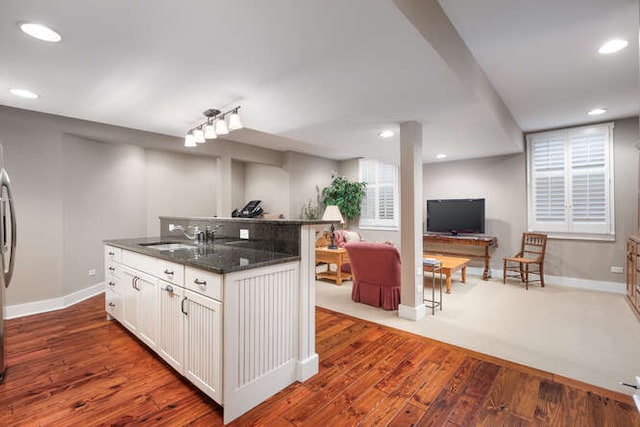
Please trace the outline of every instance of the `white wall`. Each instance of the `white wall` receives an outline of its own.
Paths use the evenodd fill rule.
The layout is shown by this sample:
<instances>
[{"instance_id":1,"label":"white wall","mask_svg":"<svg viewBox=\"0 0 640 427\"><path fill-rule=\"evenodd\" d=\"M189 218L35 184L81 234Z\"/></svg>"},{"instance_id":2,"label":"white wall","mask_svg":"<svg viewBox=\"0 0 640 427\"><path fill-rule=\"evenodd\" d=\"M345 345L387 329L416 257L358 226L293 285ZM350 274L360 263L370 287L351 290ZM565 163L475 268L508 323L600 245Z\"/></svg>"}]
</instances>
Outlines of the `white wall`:
<instances>
[{"instance_id":1,"label":"white wall","mask_svg":"<svg viewBox=\"0 0 640 427\"><path fill-rule=\"evenodd\" d=\"M18 226L16 259L13 279L7 291L7 304L29 301L35 298L46 299L63 294L63 232L62 228L63 208L61 176L62 165L61 132L52 131L52 123L37 122L22 114L0 114L0 141L3 145L5 164L11 179Z\"/></svg>"},{"instance_id":2,"label":"white wall","mask_svg":"<svg viewBox=\"0 0 640 427\"><path fill-rule=\"evenodd\" d=\"M423 221L426 220L426 200L444 198L485 198L485 208L486 234L498 236L498 248L493 251L491 263L494 268L500 268L502 257L516 254L514 248L519 247L521 236L526 227L526 180L524 154L491 157L479 159L427 164L423 166L423 185L424 199L421 208L423 212ZM471 265L478 267L484 264L482 260L473 260Z\"/></svg>"},{"instance_id":3,"label":"white wall","mask_svg":"<svg viewBox=\"0 0 640 427\"><path fill-rule=\"evenodd\" d=\"M162 151L148 147L172 147L179 139L150 133L0 106L0 141L4 146L7 168L12 180L18 224L16 261L13 279L6 296L8 306L62 298L103 281L103 240L159 234L156 215L212 215L215 211L215 156ZM280 153L256 148L255 152L245 144L240 144L239 155L249 160L260 158L279 163ZM222 155L228 155L231 145L220 148ZM96 269L96 275L90 277L88 271Z\"/></svg>"},{"instance_id":4,"label":"white wall","mask_svg":"<svg viewBox=\"0 0 640 427\"><path fill-rule=\"evenodd\" d=\"M238 161L232 161L231 164L232 182L232 186L231 190L232 194L232 205L234 209L239 209L243 207L248 200L245 197L245 163ZM230 216L231 212L227 212L224 216ZM220 189L220 191L229 191L229 189Z\"/></svg>"},{"instance_id":5,"label":"white wall","mask_svg":"<svg viewBox=\"0 0 640 427\"><path fill-rule=\"evenodd\" d=\"M289 174L281 168L255 163L245 163L244 184L244 195L247 201L257 199L262 201L261 205L265 213L278 214L283 214L285 218L290 218L289 189L290 185Z\"/></svg>"},{"instance_id":6,"label":"white wall","mask_svg":"<svg viewBox=\"0 0 640 427\"><path fill-rule=\"evenodd\" d=\"M297 219L301 217L301 211L302 207L308 204L310 199L316 203L316 186L320 191L331 183L331 177L332 171L338 171L338 163L337 161L295 152L287 152L283 154L283 163L282 168L287 171L290 177L290 210L291 218Z\"/></svg>"},{"instance_id":7,"label":"white wall","mask_svg":"<svg viewBox=\"0 0 640 427\"><path fill-rule=\"evenodd\" d=\"M215 216L216 208L217 176L215 158L185 154L181 154L155 150L146 150L146 208L147 236L159 236L160 227L159 216Z\"/></svg>"},{"instance_id":8,"label":"white wall","mask_svg":"<svg viewBox=\"0 0 640 427\"><path fill-rule=\"evenodd\" d=\"M103 281L103 251L102 240L110 238L119 238L144 235L145 226L145 206L143 197L145 190L145 149L127 145L116 145L90 141L76 136L63 134L62 143L63 166L62 171L62 194L63 214L62 218L63 254L63 295L67 295ZM96 270L96 276L88 276L89 269Z\"/></svg>"}]
</instances>

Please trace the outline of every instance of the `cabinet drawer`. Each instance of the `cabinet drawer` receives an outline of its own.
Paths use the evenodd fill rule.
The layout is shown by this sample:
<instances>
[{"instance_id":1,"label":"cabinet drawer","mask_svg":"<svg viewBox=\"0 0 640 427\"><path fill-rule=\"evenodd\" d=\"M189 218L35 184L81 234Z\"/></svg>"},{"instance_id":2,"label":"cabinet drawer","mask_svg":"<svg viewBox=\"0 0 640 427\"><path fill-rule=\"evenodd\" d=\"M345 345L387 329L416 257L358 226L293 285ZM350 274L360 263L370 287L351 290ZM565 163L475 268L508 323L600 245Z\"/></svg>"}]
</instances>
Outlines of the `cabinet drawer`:
<instances>
[{"instance_id":1,"label":"cabinet drawer","mask_svg":"<svg viewBox=\"0 0 640 427\"><path fill-rule=\"evenodd\" d=\"M185 272L185 287L193 291L201 294L221 301L223 300L222 275L190 267L186 267Z\"/></svg>"},{"instance_id":2,"label":"cabinet drawer","mask_svg":"<svg viewBox=\"0 0 640 427\"><path fill-rule=\"evenodd\" d=\"M113 262L121 262L122 256L122 249L113 247L111 246L104 246L105 264L107 260Z\"/></svg>"},{"instance_id":3,"label":"cabinet drawer","mask_svg":"<svg viewBox=\"0 0 640 427\"><path fill-rule=\"evenodd\" d=\"M122 264L136 269L142 271L151 273L154 269L156 258L155 258L130 251L124 250L122 252Z\"/></svg>"},{"instance_id":4,"label":"cabinet drawer","mask_svg":"<svg viewBox=\"0 0 640 427\"><path fill-rule=\"evenodd\" d=\"M159 259L155 259L156 263L154 267L153 274L161 279L166 281L180 286L184 286L184 266L176 263Z\"/></svg>"},{"instance_id":5,"label":"cabinet drawer","mask_svg":"<svg viewBox=\"0 0 640 427\"><path fill-rule=\"evenodd\" d=\"M109 289L107 289L105 293L105 311L114 318L122 322L124 311L124 302L121 296L114 292Z\"/></svg>"},{"instance_id":6,"label":"cabinet drawer","mask_svg":"<svg viewBox=\"0 0 640 427\"><path fill-rule=\"evenodd\" d=\"M117 262L109 261L105 260L105 282L107 282L111 279L118 279L122 277L121 272L120 264L116 263Z\"/></svg>"},{"instance_id":7,"label":"cabinet drawer","mask_svg":"<svg viewBox=\"0 0 640 427\"><path fill-rule=\"evenodd\" d=\"M123 286L124 286L121 277L115 277L107 275L106 277L105 275L105 287L107 291L115 292L116 293L122 296L124 291Z\"/></svg>"},{"instance_id":8,"label":"cabinet drawer","mask_svg":"<svg viewBox=\"0 0 640 427\"><path fill-rule=\"evenodd\" d=\"M147 273L166 281L182 286L184 282L184 266L173 262L160 259L129 251L124 250L122 253L122 261L125 265Z\"/></svg>"}]
</instances>

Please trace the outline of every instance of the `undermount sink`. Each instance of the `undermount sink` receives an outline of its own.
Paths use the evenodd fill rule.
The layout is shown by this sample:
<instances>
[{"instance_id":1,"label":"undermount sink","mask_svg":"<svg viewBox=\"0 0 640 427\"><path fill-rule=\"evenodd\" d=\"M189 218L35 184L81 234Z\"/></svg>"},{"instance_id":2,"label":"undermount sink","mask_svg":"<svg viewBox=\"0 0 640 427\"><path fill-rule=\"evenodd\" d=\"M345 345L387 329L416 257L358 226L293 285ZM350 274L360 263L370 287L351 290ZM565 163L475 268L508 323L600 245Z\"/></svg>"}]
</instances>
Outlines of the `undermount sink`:
<instances>
[{"instance_id":1,"label":"undermount sink","mask_svg":"<svg viewBox=\"0 0 640 427\"><path fill-rule=\"evenodd\" d=\"M181 243L159 242L157 243L143 244L141 245L148 248L155 249L161 251L169 251L185 249L195 249L198 247L191 244Z\"/></svg>"}]
</instances>

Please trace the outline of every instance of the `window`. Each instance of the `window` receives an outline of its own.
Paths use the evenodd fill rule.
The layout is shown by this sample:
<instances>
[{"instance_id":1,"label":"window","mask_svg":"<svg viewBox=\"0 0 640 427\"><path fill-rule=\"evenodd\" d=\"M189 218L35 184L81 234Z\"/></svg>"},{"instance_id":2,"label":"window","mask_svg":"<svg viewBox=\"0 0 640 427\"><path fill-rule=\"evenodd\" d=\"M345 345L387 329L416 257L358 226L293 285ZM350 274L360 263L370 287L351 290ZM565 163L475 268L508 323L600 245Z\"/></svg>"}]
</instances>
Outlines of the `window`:
<instances>
[{"instance_id":1,"label":"window","mask_svg":"<svg viewBox=\"0 0 640 427\"><path fill-rule=\"evenodd\" d=\"M613 201L614 190L613 181L613 123L567 129L527 135L528 231L546 232L556 237L587 238L613 240L615 236Z\"/></svg>"},{"instance_id":2,"label":"window","mask_svg":"<svg viewBox=\"0 0 640 427\"><path fill-rule=\"evenodd\" d=\"M360 173L359 180L367 183L365 196L362 203L359 227L364 228L393 229L398 229L398 193L397 189L398 173L398 168L394 165L384 164L378 161L361 159L359 163L359 169Z\"/></svg>"}]
</instances>

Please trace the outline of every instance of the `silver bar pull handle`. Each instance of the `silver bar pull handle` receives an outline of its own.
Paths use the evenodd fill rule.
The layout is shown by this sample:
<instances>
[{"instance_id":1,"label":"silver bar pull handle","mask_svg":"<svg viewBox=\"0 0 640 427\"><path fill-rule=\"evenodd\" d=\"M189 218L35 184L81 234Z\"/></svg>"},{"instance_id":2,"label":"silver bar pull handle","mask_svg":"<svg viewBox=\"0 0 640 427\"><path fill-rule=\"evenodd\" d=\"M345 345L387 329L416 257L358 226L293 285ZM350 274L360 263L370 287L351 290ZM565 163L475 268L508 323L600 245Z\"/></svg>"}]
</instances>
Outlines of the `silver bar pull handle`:
<instances>
[{"instance_id":1,"label":"silver bar pull handle","mask_svg":"<svg viewBox=\"0 0 640 427\"><path fill-rule=\"evenodd\" d=\"M3 227L2 234L2 249L1 253L3 254L8 250L10 250L8 267L5 266L3 273L5 286L8 287L11 280L14 269L15 257L17 238L17 230L15 208L12 196L11 186L8 174L3 168L0 174L0 190L6 190L8 206L9 206L11 226L10 228L11 232L11 237L10 248L7 247L6 242L7 237L5 234L6 227ZM3 208L0 214L5 215L6 212Z\"/></svg>"},{"instance_id":2,"label":"silver bar pull handle","mask_svg":"<svg viewBox=\"0 0 640 427\"><path fill-rule=\"evenodd\" d=\"M200 280L197 278L195 278L194 281L195 284L203 286L206 286L207 283L206 280Z\"/></svg>"},{"instance_id":3,"label":"silver bar pull handle","mask_svg":"<svg viewBox=\"0 0 640 427\"><path fill-rule=\"evenodd\" d=\"M166 269L164 270L164 274L171 275L171 276L174 275L174 271Z\"/></svg>"}]
</instances>

